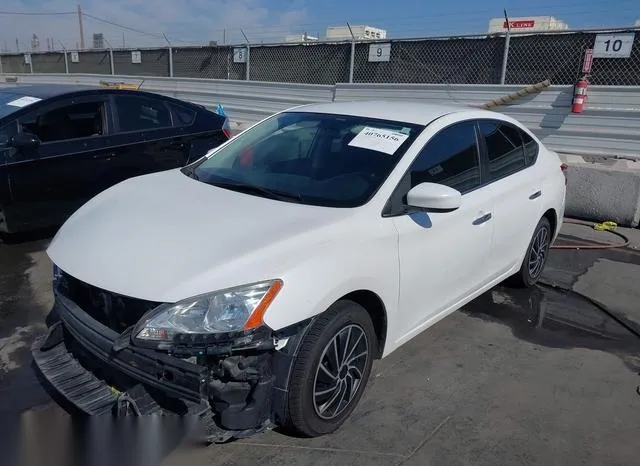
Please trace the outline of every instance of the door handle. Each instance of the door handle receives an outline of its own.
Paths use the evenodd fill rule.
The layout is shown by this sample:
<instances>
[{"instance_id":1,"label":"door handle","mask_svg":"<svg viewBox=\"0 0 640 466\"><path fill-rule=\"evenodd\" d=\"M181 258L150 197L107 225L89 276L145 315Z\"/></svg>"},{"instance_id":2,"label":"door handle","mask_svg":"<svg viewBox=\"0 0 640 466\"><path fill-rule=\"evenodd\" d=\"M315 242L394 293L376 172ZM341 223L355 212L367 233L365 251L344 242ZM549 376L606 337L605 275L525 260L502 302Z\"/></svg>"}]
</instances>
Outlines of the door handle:
<instances>
[{"instance_id":1,"label":"door handle","mask_svg":"<svg viewBox=\"0 0 640 466\"><path fill-rule=\"evenodd\" d=\"M488 221L492 218L492 214L491 213L487 213L487 214L477 218L473 221L473 225L479 225L484 223Z\"/></svg>"},{"instance_id":2,"label":"door handle","mask_svg":"<svg viewBox=\"0 0 640 466\"><path fill-rule=\"evenodd\" d=\"M531 200L533 200L541 196L542 194L542 192L540 190L530 195L529 198Z\"/></svg>"}]
</instances>

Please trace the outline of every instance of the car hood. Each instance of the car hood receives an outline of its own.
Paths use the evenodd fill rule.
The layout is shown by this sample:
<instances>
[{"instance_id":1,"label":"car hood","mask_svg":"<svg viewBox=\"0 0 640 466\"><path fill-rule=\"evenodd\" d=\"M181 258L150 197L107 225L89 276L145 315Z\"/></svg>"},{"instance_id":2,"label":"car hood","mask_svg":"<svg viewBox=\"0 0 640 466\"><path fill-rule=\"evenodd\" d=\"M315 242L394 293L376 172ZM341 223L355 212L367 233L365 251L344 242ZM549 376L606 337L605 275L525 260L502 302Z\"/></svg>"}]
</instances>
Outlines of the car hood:
<instances>
[{"instance_id":1,"label":"car hood","mask_svg":"<svg viewBox=\"0 0 640 466\"><path fill-rule=\"evenodd\" d=\"M153 301L172 302L202 293L281 276L292 262L302 260L333 235L322 231L347 220L353 213L346 209L327 208L282 202L227 190L196 181L177 170L132 178L104 191L75 212L60 229L46 251L54 264L73 277L97 287L119 294Z\"/></svg>"}]
</instances>

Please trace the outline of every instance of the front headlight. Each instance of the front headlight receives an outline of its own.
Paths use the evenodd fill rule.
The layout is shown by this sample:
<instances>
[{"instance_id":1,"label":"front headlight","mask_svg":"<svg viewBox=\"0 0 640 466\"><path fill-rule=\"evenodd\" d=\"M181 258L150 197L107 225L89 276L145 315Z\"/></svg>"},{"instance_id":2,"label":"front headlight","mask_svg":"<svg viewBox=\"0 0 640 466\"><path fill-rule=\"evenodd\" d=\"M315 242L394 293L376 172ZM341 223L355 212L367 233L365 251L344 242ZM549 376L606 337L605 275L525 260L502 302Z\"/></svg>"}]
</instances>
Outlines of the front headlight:
<instances>
[{"instance_id":1,"label":"front headlight","mask_svg":"<svg viewBox=\"0 0 640 466\"><path fill-rule=\"evenodd\" d=\"M256 328L263 324L262 320L264 313L283 285L282 280L273 280L222 290L202 295L173 304L160 307L137 325L133 332L137 339L148 341L169 342L178 334L210 334L234 332Z\"/></svg>"}]
</instances>

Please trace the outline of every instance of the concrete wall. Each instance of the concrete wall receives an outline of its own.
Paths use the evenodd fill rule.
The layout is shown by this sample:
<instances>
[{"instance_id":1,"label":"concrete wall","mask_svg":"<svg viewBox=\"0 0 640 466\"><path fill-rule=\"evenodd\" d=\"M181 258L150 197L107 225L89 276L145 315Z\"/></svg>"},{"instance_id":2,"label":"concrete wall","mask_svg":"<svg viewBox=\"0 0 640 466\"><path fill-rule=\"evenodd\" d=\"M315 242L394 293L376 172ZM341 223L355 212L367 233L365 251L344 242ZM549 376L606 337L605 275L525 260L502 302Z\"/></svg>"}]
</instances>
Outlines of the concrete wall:
<instances>
[{"instance_id":1,"label":"concrete wall","mask_svg":"<svg viewBox=\"0 0 640 466\"><path fill-rule=\"evenodd\" d=\"M638 227L640 222L640 162L623 160L613 160L598 162L589 162L580 157L563 155L562 157L569 166L568 175L566 216L598 221L613 221L622 226Z\"/></svg>"}]
</instances>

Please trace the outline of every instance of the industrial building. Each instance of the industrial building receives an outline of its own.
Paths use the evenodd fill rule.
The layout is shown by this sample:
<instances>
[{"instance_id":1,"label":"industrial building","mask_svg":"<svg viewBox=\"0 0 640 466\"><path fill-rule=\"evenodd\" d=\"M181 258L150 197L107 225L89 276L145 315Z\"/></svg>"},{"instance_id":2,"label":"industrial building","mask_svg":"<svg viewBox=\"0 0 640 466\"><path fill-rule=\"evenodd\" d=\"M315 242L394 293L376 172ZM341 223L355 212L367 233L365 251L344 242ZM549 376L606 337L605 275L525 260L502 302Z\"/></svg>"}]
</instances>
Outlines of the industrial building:
<instances>
[{"instance_id":1,"label":"industrial building","mask_svg":"<svg viewBox=\"0 0 640 466\"><path fill-rule=\"evenodd\" d=\"M326 40L352 40L352 33L356 40L377 39L385 39L387 32L386 30L366 25L351 25L351 31L347 25L343 26L336 26L328 27L326 31Z\"/></svg>"},{"instance_id":2,"label":"industrial building","mask_svg":"<svg viewBox=\"0 0 640 466\"><path fill-rule=\"evenodd\" d=\"M567 23L552 16L534 16L530 17L517 17L509 18L509 26L504 17L494 18L490 19L488 33L499 33L506 32L510 26L510 32L530 32L553 31L567 30L569 27Z\"/></svg>"}]
</instances>

